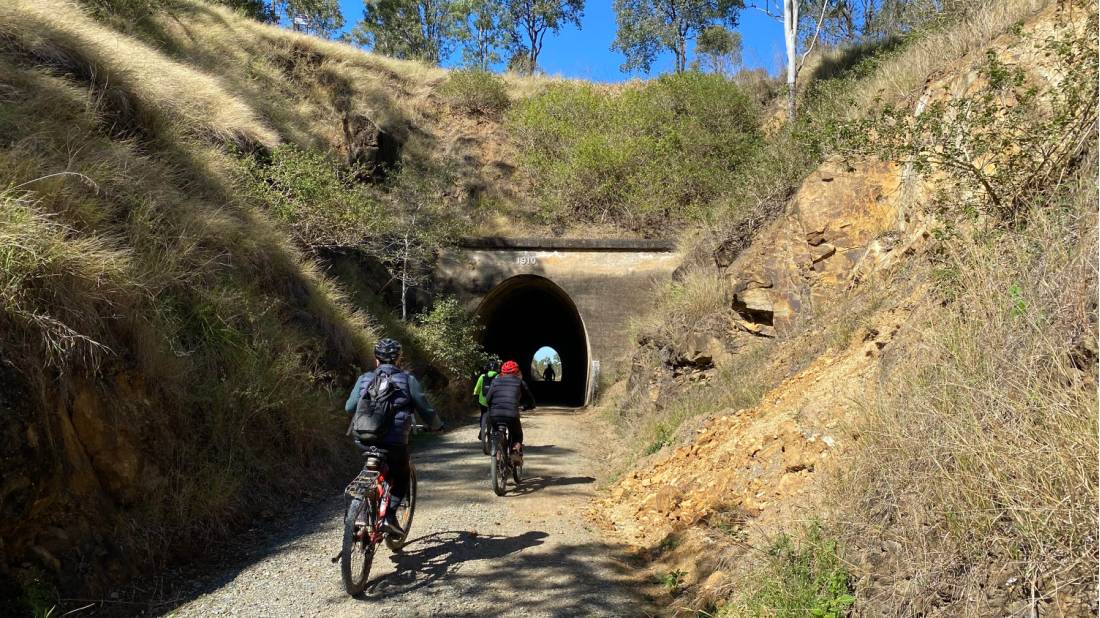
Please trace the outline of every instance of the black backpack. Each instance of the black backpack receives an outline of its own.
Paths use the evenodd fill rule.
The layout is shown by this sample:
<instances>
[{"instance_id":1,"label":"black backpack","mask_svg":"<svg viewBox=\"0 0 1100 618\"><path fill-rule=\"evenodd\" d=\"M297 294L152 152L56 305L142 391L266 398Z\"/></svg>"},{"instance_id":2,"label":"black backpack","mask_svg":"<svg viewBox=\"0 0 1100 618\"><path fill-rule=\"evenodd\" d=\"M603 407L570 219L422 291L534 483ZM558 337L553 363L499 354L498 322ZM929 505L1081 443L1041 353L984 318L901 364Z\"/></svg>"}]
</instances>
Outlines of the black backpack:
<instances>
[{"instance_id":1,"label":"black backpack","mask_svg":"<svg viewBox=\"0 0 1100 618\"><path fill-rule=\"evenodd\" d=\"M360 396L352 422L351 430L353 435L363 442L369 442L381 440L390 432L398 409L396 404L401 394L401 388L388 372L377 371L372 381Z\"/></svg>"}]
</instances>

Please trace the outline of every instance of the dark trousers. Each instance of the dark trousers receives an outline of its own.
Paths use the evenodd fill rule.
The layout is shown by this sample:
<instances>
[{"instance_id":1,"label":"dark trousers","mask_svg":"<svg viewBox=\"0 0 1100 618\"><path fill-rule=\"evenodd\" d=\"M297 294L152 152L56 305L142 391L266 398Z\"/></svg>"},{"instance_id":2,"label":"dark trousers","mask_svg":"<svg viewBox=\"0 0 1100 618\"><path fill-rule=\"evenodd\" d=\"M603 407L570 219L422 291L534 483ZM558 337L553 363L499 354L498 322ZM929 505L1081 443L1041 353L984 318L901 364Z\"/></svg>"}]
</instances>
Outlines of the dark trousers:
<instances>
[{"instance_id":1,"label":"dark trousers","mask_svg":"<svg viewBox=\"0 0 1100 618\"><path fill-rule=\"evenodd\" d=\"M385 458L388 469L387 476L391 490L391 504L395 506L407 495L410 482L410 452L407 444L377 444L378 448L385 452ZM367 446L357 441L357 445L361 449Z\"/></svg>"},{"instance_id":2,"label":"dark trousers","mask_svg":"<svg viewBox=\"0 0 1100 618\"><path fill-rule=\"evenodd\" d=\"M480 427L479 436L483 436L487 429L487 407L479 403L478 405L480 409L479 425Z\"/></svg>"},{"instance_id":3,"label":"dark trousers","mask_svg":"<svg viewBox=\"0 0 1100 618\"><path fill-rule=\"evenodd\" d=\"M492 416L491 421L494 425L499 424L503 424L507 425L510 438L512 444L522 444L523 440L523 435L522 426L519 417Z\"/></svg>"},{"instance_id":4,"label":"dark trousers","mask_svg":"<svg viewBox=\"0 0 1100 618\"><path fill-rule=\"evenodd\" d=\"M394 445L386 447L387 451L386 461L389 468L389 478L391 489L391 504L395 506L407 495L410 482L410 453L408 445Z\"/></svg>"}]
</instances>

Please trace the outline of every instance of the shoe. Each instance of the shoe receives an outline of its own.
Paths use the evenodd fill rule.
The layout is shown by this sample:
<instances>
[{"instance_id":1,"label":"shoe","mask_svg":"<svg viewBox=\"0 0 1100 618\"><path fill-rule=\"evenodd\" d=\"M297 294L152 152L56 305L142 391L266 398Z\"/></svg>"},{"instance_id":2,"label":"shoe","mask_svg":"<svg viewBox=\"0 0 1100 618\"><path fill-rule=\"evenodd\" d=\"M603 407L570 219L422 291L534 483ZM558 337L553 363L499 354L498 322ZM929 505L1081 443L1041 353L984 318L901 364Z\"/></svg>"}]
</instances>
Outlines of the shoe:
<instances>
[{"instance_id":1,"label":"shoe","mask_svg":"<svg viewBox=\"0 0 1100 618\"><path fill-rule=\"evenodd\" d=\"M511 459L512 459L513 466L522 467L523 463L523 453L521 445L516 445L513 449L512 455Z\"/></svg>"}]
</instances>

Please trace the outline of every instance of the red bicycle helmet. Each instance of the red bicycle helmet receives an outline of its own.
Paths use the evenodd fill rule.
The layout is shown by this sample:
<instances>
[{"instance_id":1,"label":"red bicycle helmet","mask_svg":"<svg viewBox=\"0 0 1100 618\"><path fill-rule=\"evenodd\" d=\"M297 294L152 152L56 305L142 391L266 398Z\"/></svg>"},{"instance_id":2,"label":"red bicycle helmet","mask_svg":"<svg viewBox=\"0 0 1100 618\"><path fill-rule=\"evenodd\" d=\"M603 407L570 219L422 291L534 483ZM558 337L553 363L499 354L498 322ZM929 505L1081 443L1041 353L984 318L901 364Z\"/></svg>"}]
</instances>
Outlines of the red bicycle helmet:
<instances>
[{"instance_id":1,"label":"red bicycle helmet","mask_svg":"<svg viewBox=\"0 0 1100 618\"><path fill-rule=\"evenodd\" d=\"M509 360L504 363L501 368L501 373L506 374L518 374L520 370L518 364L514 361Z\"/></svg>"}]
</instances>

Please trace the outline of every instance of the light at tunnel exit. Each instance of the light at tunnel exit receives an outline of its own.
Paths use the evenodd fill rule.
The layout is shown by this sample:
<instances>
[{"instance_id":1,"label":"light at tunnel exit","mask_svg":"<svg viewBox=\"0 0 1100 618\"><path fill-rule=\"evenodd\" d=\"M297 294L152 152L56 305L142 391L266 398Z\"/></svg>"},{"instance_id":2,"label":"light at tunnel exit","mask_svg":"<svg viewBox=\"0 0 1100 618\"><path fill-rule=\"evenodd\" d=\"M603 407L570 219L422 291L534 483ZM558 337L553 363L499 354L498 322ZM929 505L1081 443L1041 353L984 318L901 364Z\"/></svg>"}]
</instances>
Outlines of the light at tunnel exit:
<instances>
[{"instance_id":1,"label":"light at tunnel exit","mask_svg":"<svg viewBox=\"0 0 1100 618\"><path fill-rule=\"evenodd\" d=\"M531 366L531 374L534 380L540 380L546 382L562 381L562 369L560 355L552 347L544 346L535 351Z\"/></svg>"}]
</instances>

